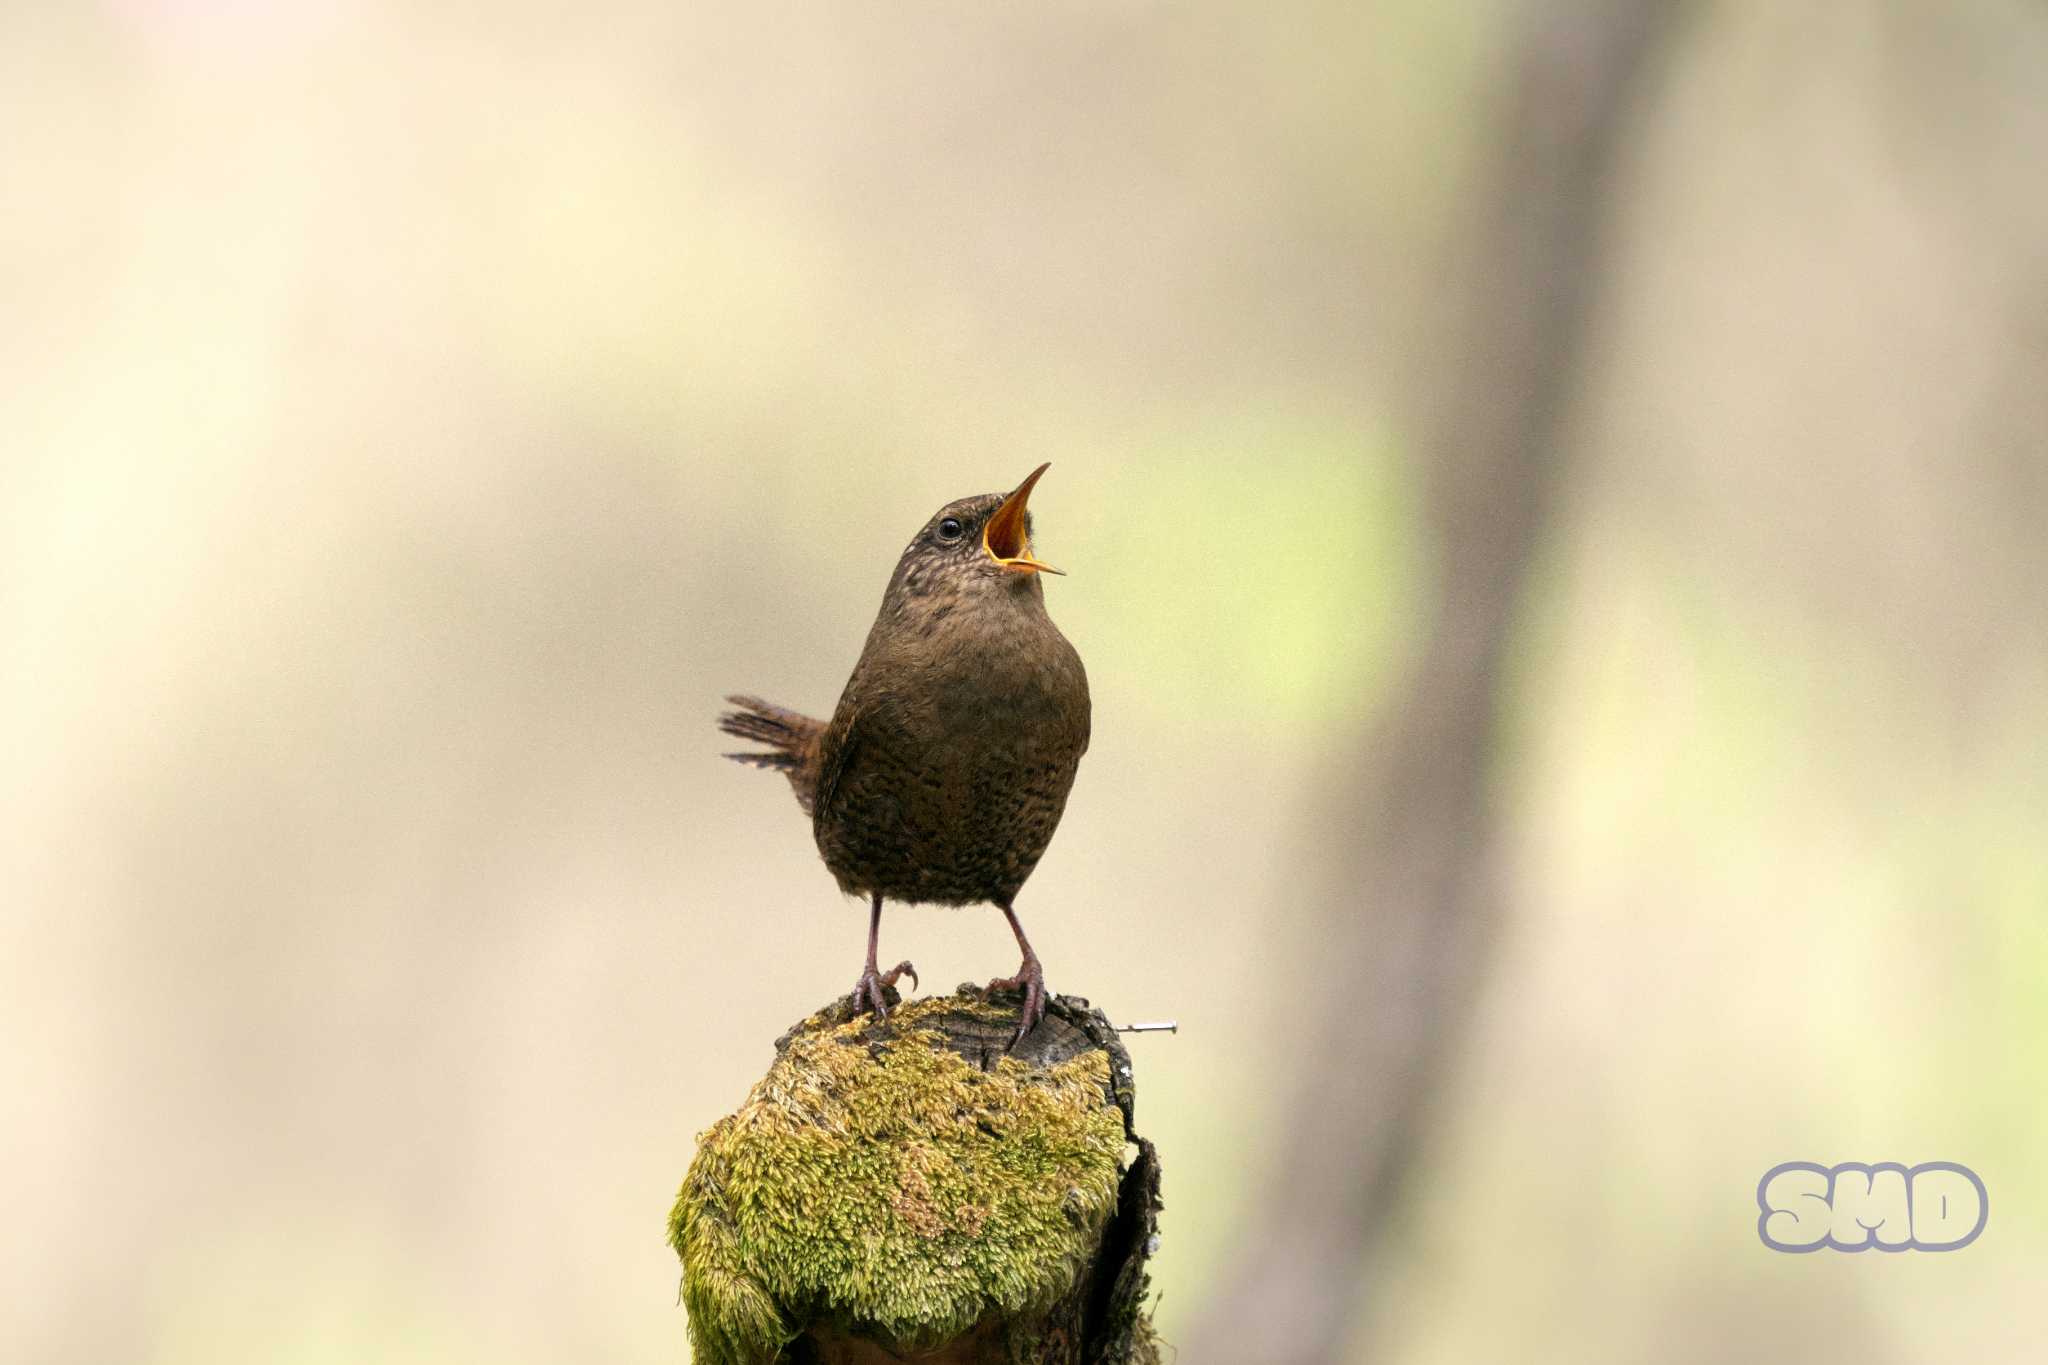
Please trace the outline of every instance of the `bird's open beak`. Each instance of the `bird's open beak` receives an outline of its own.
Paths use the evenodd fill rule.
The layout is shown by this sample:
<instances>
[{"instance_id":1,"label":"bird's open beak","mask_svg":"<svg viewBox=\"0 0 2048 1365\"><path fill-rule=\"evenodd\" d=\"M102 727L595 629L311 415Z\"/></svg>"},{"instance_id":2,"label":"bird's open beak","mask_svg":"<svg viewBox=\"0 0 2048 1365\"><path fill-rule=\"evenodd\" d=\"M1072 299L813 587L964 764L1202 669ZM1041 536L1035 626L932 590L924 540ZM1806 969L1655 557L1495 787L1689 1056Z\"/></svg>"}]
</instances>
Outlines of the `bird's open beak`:
<instances>
[{"instance_id":1,"label":"bird's open beak","mask_svg":"<svg viewBox=\"0 0 2048 1365\"><path fill-rule=\"evenodd\" d=\"M1026 572L1043 572L1059 574L1064 572L1033 558L1031 553L1026 526L1026 507L1033 487L1049 466L1049 462L1039 466L1010 494L990 517L984 529L984 549L1003 568Z\"/></svg>"}]
</instances>

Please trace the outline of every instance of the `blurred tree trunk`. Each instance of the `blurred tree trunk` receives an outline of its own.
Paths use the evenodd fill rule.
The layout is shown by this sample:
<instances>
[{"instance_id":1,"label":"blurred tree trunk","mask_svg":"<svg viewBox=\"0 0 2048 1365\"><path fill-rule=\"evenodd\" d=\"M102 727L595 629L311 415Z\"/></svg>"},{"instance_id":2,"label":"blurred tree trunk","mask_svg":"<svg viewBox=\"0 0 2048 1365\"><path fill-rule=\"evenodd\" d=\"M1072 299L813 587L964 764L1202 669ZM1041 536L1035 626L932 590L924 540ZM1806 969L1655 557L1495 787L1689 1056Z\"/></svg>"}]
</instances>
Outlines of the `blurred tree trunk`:
<instances>
[{"instance_id":1,"label":"blurred tree trunk","mask_svg":"<svg viewBox=\"0 0 2048 1365\"><path fill-rule=\"evenodd\" d=\"M1342 884L1327 888L1324 931L1334 987L1302 1029L1313 1064L1286 1115L1282 1159L1218 1283L1223 1286L1182 1345L1190 1361L1301 1363L1338 1360L1372 1308L1360 1293L1412 1170L1432 1099L1470 1014L1498 912L1499 809L1489 778L1500 730L1502 665L1563 464L1562 434L1601 280L1609 181L1640 93L1674 29L1678 0L1588 0L1528 7L1510 51L1501 121L1469 192L1440 326L1450 344L1425 382L1437 387L1420 424L1435 542L1431 636L1374 742L1353 799L1358 855Z\"/></svg>"}]
</instances>

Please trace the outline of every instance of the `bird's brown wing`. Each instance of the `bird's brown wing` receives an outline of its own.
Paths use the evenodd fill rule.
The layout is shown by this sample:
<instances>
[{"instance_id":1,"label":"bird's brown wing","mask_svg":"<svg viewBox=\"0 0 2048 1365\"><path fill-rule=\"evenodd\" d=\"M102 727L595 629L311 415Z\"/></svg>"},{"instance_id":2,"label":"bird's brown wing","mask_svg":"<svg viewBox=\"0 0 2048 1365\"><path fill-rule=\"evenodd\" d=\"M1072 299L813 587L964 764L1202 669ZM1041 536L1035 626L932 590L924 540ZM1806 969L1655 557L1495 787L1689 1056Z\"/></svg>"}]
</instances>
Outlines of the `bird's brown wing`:
<instances>
[{"instance_id":1,"label":"bird's brown wing","mask_svg":"<svg viewBox=\"0 0 2048 1365\"><path fill-rule=\"evenodd\" d=\"M836 788L853 760L861 742L860 721L861 709L857 704L842 705L820 739L818 768L814 804L808 807L816 821L824 819L831 808Z\"/></svg>"}]
</instances>

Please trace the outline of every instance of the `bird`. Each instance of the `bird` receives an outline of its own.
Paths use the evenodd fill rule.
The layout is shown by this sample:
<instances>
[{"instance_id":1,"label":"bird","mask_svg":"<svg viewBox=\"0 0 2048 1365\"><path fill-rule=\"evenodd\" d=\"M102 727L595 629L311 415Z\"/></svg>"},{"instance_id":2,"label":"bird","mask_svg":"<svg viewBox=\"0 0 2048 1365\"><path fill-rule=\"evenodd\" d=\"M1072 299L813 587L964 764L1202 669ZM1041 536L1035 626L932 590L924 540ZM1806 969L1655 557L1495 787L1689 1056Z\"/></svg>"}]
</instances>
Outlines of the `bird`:
<instances>
[{"instance_id":1,"label":"bird","mask_svg":"<svg viewBox=\"0 0 2048 1365\"><path fill-rule=\"evenodd\" d=\"M852 993L853 1013L887 1019L883 988L917 972L908 960L881 972L877 958L884 901L951 906L992 904L1004 913L1022 956L1016 974L989 982L989 992L1021 990L1022 1006L1011 1049L1039 1023L1047 1006L1044 973L1013 905L1058 826L1091 732L1090 696L1083 662L1047 612L1043 578L1062 572L1034 556L1028 501L1049 463L1040 465L1013 490L950 501L927 520L901 553L866 641L829 721L817 719L749 695L731 695L718 728L764 748L725 757L785 775L811 824L819 854L843 892L869 901L866 962Z\"/></svg>"}]
</instances>

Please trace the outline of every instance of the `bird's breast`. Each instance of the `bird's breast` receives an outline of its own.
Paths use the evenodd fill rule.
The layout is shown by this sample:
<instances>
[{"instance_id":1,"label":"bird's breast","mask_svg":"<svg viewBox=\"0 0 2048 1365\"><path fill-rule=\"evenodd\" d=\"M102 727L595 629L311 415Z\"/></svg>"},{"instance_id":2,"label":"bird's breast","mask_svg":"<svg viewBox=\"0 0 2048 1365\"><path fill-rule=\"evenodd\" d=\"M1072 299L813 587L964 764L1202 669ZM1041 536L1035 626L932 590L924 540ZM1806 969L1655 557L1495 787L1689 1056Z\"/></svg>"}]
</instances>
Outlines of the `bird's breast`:
<instances>
[{"instance_id":1,"label":"bird's breast","mask_svg":"<svg viewBox=\"0 0 2048 1365\"><path fill-rule=\"evenodd\" d=\"M819 848L844 887L902 899L961 902L1012 895L1042 854L1061 815L1089 730L1086 678L1071 647L1041 614L1043 626L1001 631L962 629L937 632L908 648L866 658L850 689L845 770L837 781L830 808L817 812Z\"/></svg>"}]
</instances>

